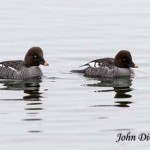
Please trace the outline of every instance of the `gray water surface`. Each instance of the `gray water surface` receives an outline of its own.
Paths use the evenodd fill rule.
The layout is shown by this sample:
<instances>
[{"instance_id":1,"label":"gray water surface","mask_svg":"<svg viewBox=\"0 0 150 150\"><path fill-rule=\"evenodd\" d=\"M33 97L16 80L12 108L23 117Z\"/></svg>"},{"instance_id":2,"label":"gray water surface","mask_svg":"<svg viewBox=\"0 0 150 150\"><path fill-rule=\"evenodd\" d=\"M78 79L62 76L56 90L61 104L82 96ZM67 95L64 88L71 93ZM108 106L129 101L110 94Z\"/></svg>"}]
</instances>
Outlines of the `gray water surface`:
<instances>
[{"instance_id":1,"label":"gray water surface","mask_svg":"<svg viewBox=\"0 0 150 150\"><path fill-rule=\"evenodd\" d=\"M81 150L140 149L149 149L150 141L139 141L138 136L142 133L148 134L150 131L150 98L149 100L150 92L150 54L149 50L150 44L150 2L147 0L128 0L124 1L116 0L107 0L103 1L97 0L64 0L53 0L21 0L2 0L0 7L0 61L19 59L23 59L28 49L33 46L39 46L43 49L45 58L49 63L49 67L41 67L45 76L41 79L20 81L6 80L0 80L0 149L5 150L24 150L28 149L37 150ZM131 79L123 78L124 79L109 80L93 79L82 76L84 75L70 73L70 70L79 68L79 66L97 58L112 57L121 49L128 49L132 54L133 60L139 67L135 72L135 77ZM126 134L130 133L137 136L135 141L124 141L116 142L118 133Z\"/></svg>"}]
</instances>

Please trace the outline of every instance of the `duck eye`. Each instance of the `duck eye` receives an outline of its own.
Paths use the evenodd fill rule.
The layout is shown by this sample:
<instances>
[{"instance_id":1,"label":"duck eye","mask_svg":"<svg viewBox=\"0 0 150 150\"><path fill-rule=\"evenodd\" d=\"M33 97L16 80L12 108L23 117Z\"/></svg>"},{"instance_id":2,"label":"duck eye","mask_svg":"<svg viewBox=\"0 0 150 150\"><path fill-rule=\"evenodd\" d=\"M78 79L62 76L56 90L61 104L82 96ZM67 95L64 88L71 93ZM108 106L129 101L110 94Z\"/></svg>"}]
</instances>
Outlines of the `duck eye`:
<instances>
[{"instance_id":1,"label":"duck eye","mask_svg":"<svg viewBox=\"0 0 150 150\"><path fill-rule=\"evenodd\" d=\"M122 60L125 62L128 60L125 58Z\"/></svg>"},{"instance_id":2,"label":"duck eye","mask_svg":"<svg viewBox=\"0 0 150 150\"><path fill-rule=\"evenodd\" d=\"M37 58L37 55L32 56L35 58Z\"/></svg>"}]
</instances>

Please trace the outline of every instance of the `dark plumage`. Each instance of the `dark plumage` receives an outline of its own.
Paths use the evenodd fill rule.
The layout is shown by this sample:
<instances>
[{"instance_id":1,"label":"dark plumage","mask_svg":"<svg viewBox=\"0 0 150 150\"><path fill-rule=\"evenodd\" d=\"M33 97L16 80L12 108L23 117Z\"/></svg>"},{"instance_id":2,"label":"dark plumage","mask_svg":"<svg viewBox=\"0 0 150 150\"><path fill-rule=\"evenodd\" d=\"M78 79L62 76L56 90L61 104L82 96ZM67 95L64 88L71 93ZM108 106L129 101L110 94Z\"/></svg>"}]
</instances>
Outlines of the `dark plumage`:
<instances>
[{"instance_id":1,"label":"dark plumage","mask_svg":"<svg viewBox=\"0 0 150 150\"><path fill-rule=\"evenodd\" d=\"M122 51L119 51L115 57L116 58L105 58L94 60L86 64L82 65L82 67L84 66L88 66L88 67L82 70L72 70L71 72L79 73L83 73L87 76L96 77L117 77L130 76L134 74L133 70L129 67L135 68L139 67L133 63L131 53L129 51L125 50L120 50Z\"/></svg>"},{"instance_id":2,"label":"dark plumage","mask_svg":"<svg viewBox=\"0 0 150 150\"><path fill-rule=\"evenodd\" d=\"M44 60L43 53L42 49L39 47L34 47L30 48L25 56L24 61L22 60L6 61L0 62L0 78L3 79L23 79L30 78L41 77L43 74L39 66L40 64L43 65L48 66L48 63Z\"/></svg>"}]
</instances>

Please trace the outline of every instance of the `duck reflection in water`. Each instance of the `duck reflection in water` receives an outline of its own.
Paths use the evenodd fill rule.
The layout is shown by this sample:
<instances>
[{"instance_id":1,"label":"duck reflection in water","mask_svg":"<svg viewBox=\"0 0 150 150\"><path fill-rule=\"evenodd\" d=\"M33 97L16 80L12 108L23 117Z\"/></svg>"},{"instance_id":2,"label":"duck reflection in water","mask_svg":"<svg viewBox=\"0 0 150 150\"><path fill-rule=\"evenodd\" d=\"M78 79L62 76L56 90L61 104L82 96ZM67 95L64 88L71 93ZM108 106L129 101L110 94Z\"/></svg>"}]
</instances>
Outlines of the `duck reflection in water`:
<instances>
[{"instance_id":1,"label":"duck reflection in water","mask_svg":"<svg viewBox=\"0 0 150 150\"><path fill-rule=\"evenodd\" d=\"M118 78L104 78L106 79L100 78L95 78L93 79L100 82L92 84L88 84L85 86L100 87L111 87L114 89L107 89L94 91L97 92L115 92L115 94L114 98L119 99L124 99L128 98L128 99L132 97L132 95L128 94L126 94L133 90L133 89L129 87L132 85L132 78L126 77L122 77ZM129 107L129 104L133 103L131 101L127 101L123 100L124 101L117 101L115 102L115 106L120 107Z\"/></svg>"},{"instance_id":2,"label":"duck reflection in water","mask_svg":"<svg viewBox=\"0 0 150 150\"><path fill-rule=\"evenodd\" d=\"M21 99L28 101L40 101L41 95L42 93L39 92L40 87L40 83L43 81L39 78L34 78L34 79L18 80L0 80L0 83L3 84L3 88L0 88L0 90L5 90L24 91L25 94L29 94L27 95L22 97L24 98Z\"/></svg>"},{"instance_id":3,"label":"duck reflection in water","mask_svg":"<svg viewBox=\"0 0 150 150\"><path fill-rule=\"evenodd\" d=\"M33 78L35 79L18 80L0 80L0 83L4 85L3 86L0 90L4 90L19 91L24 91L24 96L19 99L11 98L11 97L8 99L2 99L5 100L13 100L15 101L22 100L26 101L24 110L28 117L21 120L25 121L29 121L36 125L37 127L37 121L41 121L43 119L39 117L40 112L44 109L40 106L42 106L41 97L42 99L42 93L39 92L40 88L40 84L42 81L42 80L38 78ZM26 132L42 132L38 129L35 129L37 130L31 128Z\"/></svg>"}]
</instances>

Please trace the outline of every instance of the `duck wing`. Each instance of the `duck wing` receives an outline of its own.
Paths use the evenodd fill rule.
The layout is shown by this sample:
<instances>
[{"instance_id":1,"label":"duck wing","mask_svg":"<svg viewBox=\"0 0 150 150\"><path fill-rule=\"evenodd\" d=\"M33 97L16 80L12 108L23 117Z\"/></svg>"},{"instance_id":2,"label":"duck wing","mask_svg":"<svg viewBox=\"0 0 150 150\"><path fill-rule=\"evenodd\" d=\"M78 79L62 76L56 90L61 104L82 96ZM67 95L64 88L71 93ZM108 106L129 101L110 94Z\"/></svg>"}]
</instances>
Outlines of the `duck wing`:
<instances>
[{"instance_id":1,"label":"duck wing","mask_svg":"<svg viewBox=\"0 0 150 150\"><path fill-rule=\"evenodd\" d=\"M112 58L104 58L100 59L94 60L85 65L85 66L89 65L88 66L85 70L85 75L93 77L111 77L113 76L114 64L114 59Z\"/></svg>"},{"instance_id":2,"label":"duck wing","mask_svg":"<svg viewBox=\"0 0 150 150\"><path fill-rule=\"evenodd\" d=\"M114 59L112 58L104 58L100 59L97 59L85 64L79 67L81 67L86 66L94 68L99 68L102 67L100 68L105 67L109 67L109 68L114 66Z\"/></svg>"},{"instance_id":3,"label":"duck wing","mask_svg":"<svg viewBox=\"0 0 150 150\"><path fill-rule=\"evenodd\" d=\"M25 67L24 62L23 60L17 60L13 61L6 61L0 62L0 67L6 68L10 70L16 71L20 71L21 69Z\"/></svg>"}]
</instances>

